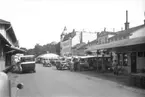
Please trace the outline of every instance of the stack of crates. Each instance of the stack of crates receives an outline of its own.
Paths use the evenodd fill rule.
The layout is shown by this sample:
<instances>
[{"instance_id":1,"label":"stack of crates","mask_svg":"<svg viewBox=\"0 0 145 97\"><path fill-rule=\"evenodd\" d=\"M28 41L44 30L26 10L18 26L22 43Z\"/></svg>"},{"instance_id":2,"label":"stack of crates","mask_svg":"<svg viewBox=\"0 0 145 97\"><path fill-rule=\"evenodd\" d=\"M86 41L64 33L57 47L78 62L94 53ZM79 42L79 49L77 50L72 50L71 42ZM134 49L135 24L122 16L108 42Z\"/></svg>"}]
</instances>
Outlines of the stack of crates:
<instances>
[{"instance_id":1,"label":"stack of crates","mask_svg":"<svg viewBox=\"0 0 145 97\"><path fill-rule=\"evenodd\" d=\"M143 87L141 85L141 76L137 75L135 77L135 86L139 87Z\"/></svg>"},{"instance_id":2,"label":"stack of crates","mask_svg":"<svg viewBox=\"0 0 145 97\"><path fill-rule=\"evenodd\" d=\"M145 90L145 76L137 75L130 75L130 79L129 82L130 80L130 85L132 86L141 87L139 88L144 88Z\"/></svg>"},{"instance_id":3,"label":"stack of crates","mask_svg":"<svg viewBox=\"0 0 145 97\"><path fill-rule=\"evenodd\" d=\"M145 89L145 78L144 75L141 79L141 87Z\"/></svg>"}]
</instances>

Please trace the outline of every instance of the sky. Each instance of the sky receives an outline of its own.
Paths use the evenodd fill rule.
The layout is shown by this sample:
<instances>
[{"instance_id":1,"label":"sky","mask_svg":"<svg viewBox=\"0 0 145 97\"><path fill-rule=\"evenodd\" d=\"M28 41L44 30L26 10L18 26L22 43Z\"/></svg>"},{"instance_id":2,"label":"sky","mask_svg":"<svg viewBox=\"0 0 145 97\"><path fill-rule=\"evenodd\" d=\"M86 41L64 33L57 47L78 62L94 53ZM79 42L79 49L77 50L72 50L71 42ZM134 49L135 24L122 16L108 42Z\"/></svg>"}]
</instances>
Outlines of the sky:
<instances>
[{"instance_id":1,"label":"sky","mask_svg":"<svg viewBox=\"0 0 145 97\"><path fill-rule=\"evenodd\" d=\"M67 32L71 32L74 29L78 31L82 31L83 30L93 32L98 32L103 31L105 26L107 31L113 31L113 28L117 31L121 30L122 26L124 30L125 16L126 10L128 10L128 20L130 24L130 28L131 27L137 26L143 24L143 20L145 19L144 13L145 9L145 1L143 0L0 0L0 19L7 20L5 21L10 21L15 32L16 36L19 41L20 47L24 47L28 49L33 48L38 42L41 46L42 45L49 43L53 41L59 42L60 40L60 35L62 32L65 26L66 26L67 30ZM93 40L96 38L96 34L84 34L83 42L84 41L85 42Z\"/></svg>"}]
</instances>

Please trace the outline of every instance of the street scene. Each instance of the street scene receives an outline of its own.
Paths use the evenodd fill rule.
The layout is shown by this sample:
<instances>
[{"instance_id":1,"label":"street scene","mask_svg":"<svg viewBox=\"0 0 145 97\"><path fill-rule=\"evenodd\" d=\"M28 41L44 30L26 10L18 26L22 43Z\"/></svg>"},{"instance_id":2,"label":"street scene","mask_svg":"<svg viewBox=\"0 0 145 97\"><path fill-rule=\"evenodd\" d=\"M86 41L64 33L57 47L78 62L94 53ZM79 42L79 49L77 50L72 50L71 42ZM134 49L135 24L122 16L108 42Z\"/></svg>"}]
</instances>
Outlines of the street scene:
<instances>
[{"instance_id":1,"label":"street scene","mask_svg":"<svg viewBox=\"0 0 145 97\"><path fill-rule=\"evenodd\" d=\"M145 0L0 0L0 13L1 11L0 20L0 97L145 97Z\"/></svg>"},{"instance_id":2,"label":"street scene","mask_svg":"<svg viewBox=\"0 0 145 97\"><path fill-rule=\"evenodd\" d=\"M144 97L144 95L139 92L135 92L130 89L130 90L120 86L120 85L114 82L109 81L98 78L85 75L81 74L77 72L71 72L67 70L59 71L54 67L49 67L47 68L42 66L42 64L36 64L36 73L28 73L22 74L18 77L20 77L20 81L25 85L23 90L22 88L18 94L18 97Z\"/></svg>"}]
</instances>

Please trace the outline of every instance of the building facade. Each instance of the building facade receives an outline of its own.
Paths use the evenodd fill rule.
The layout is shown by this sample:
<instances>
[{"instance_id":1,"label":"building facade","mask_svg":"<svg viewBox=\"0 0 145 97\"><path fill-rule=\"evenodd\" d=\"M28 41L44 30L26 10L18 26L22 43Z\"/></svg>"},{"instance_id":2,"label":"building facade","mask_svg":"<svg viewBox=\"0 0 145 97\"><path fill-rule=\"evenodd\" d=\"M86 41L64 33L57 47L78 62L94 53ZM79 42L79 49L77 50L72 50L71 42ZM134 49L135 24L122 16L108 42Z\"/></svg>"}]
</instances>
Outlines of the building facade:
<instances>
[{"instance_id":1,"label":"building facade","mask_svg":"<svg viewBox=\"0 0 145 97\"><path fill-rule=\"evenodd\" d=\"M109 38L114 36L115 35L117 34L114 32L110 32L105 30L100 33L97 33L97 39L98 43L96 44L104 44L110 42L108 40Z\"/></svg>"},{"instance_id":2,"label":"building facade","mask_svg":"<svg viewBox=\"0 0 145 97\"><path fill-rule=\"evenodd\" d=\"M14 32L12 26L10 22L0 19L0 71L4 70L6 66L10 66L11 64L11 56L17 53L20 53L25 52L17 47L19 47L19 44Z\"/></svg>"},{"instance_id":3,"label":"building facade","mask_svg":"<svg viewBox=\"0 0 145 97\"><path fill-rule=\"evenodd\" d=\"M64 30L62 34L61 35L60 47L61 49L60 48L61 56L71 56L72 54L72 49L73 39L76 35L76 33L74 29L71 33L65 33Z\"/></svg>"},{"instance_id":4,"label":"building facade","mask_svg":"<svg viewBox=\"0 0 145 97\"><path fill-rule=\"evenodd\" d=\"M87 44L83 42L78 44L77 44L73 47L72 48L72 55L75 56L84 56L86 54L84 48L84 46Z\"/></svg>"},{"instance_id":5,"label":"building facade","mask_svg":"<svg viewBox=\"0 0 145 97\"><path fill-rule=\"evenodd\" d=\"M112 62L116 60L118 65L122 67L124 71L123 72L127 74L130 73L135 73L140 72L144 69L145 71L145 64L144 66L145 60L144 62L145 58L145 23L141 25L135 27L129 28L128 16L128 12L126 12L126 17L125 30L118 31L115 35L108 38L108 42L104 40L106 39L104 37L103 39L104 41L99 40L99 46L98 44L94 46L88 47L87 51L97 52L99 50L105 50L110 53L113 58L112 57Z\"/></svg>"}]
</instances>

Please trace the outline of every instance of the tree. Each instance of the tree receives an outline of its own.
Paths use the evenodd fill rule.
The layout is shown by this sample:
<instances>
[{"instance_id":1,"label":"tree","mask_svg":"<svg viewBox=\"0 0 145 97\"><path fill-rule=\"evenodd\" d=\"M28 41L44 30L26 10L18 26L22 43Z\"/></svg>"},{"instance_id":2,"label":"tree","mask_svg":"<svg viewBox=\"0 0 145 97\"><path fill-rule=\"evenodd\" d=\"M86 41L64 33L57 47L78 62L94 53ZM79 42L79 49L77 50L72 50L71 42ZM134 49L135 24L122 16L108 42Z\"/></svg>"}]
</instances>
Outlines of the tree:
<instances>
[{"instance_id":1,"label":"tree","mask_svg":"<svg viewBox=\"0 0 145 97\"><path fill-rule=\"evenodd\" d=\"M54 42L50 42L52 43L49 43L45 45L41 46L40 44L36 44L34 48L35 49L29 49L27 50L27 54L32 54L38 56L42 54L44 54L48 52L52 53L56 53L56 54L60 55L60 42L56 43Z\"/></svg>"},{"instance_id":2,"label":"tree","mask_svg":"<svg viewBox=\"0 0 145 97\"><path fill-rule=\"evenodd\" d=\"M43 49L41 45L37 44L36 44L34 48L35 55L38 56L41 54L42 54L42 49Z\"/></svg>"},{"instance_id":3,"label":"tree","mask_svg":"<svg viewBox=\"0 0 145 97\"><path fill-rule=\"evenodd\" d=\"M59 56L60 54L60 42L58 42L55 46L56 50L56 52Z\"/></svg>"},{"instance_id":4,"label":"tree","mask_svg":"<svg viewBox=\"0 0 145 97\"><path fill-rule=\"evenodd\" d=\"M28 52L25 54L31 55L35 55L34 49L30 49L26 51Z\"/></svg>"}]
</instances>

